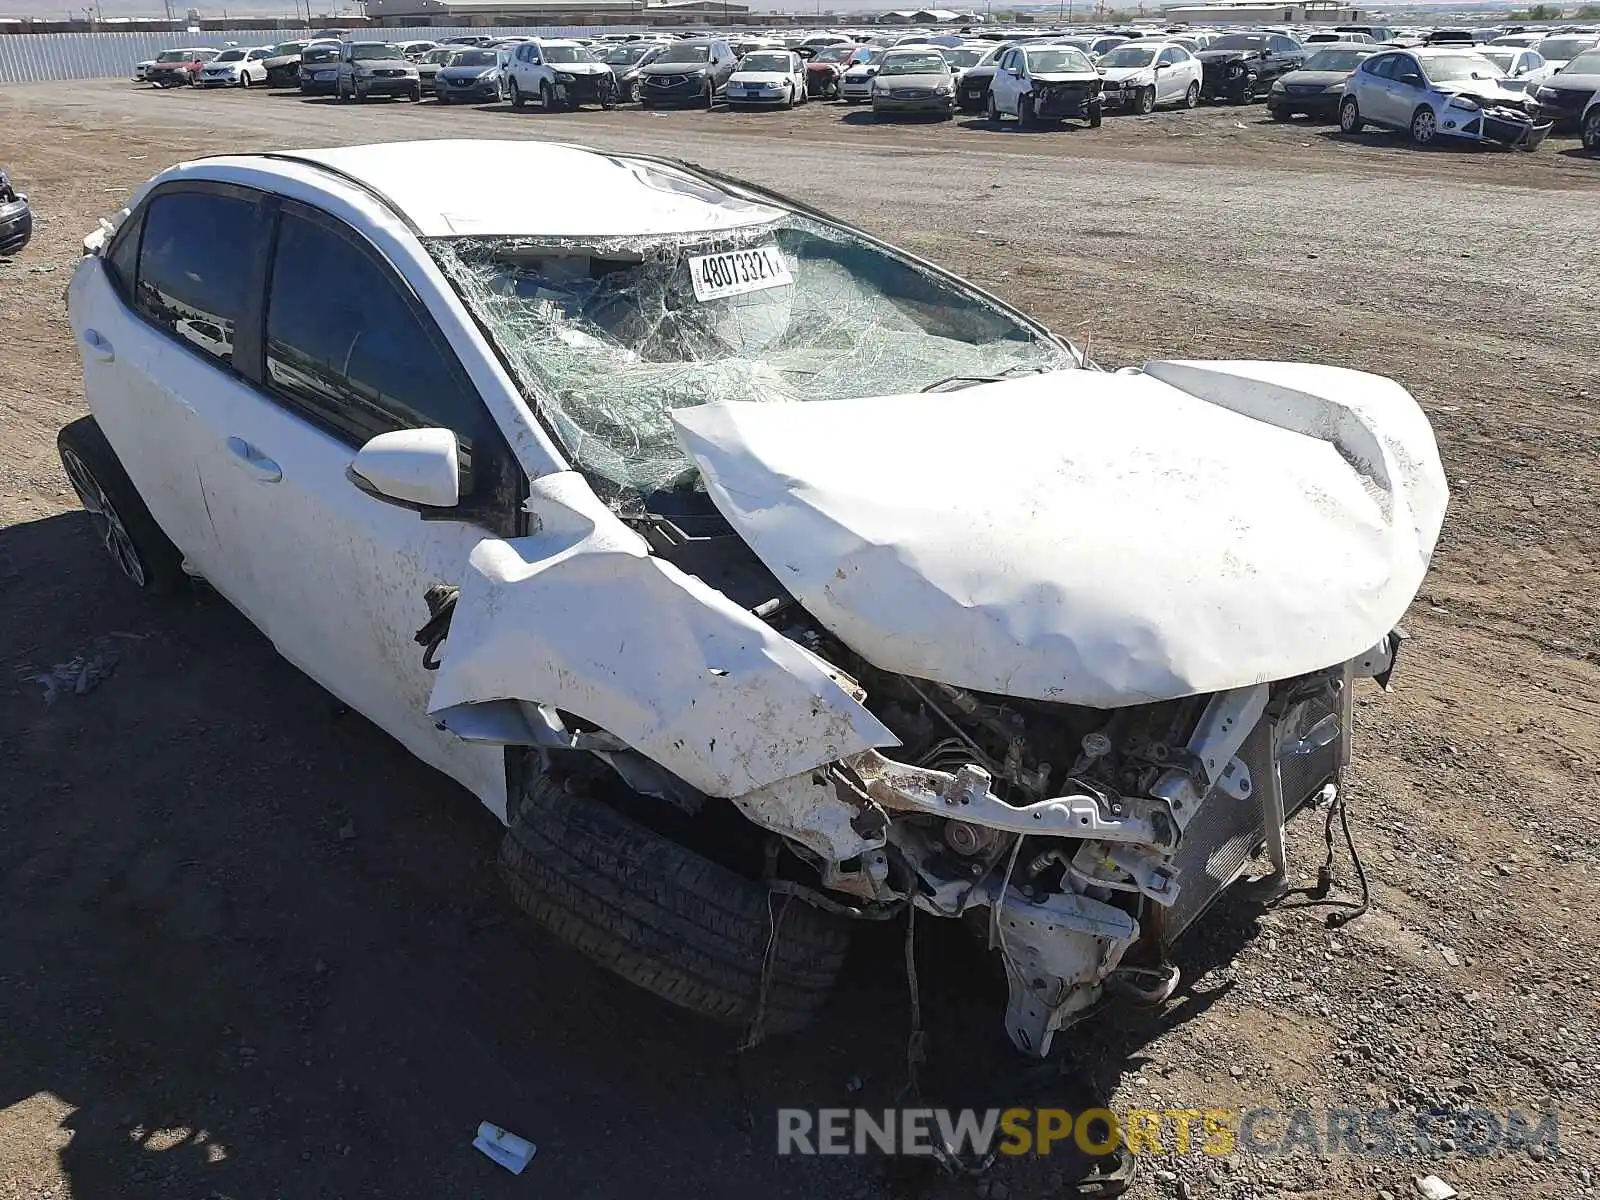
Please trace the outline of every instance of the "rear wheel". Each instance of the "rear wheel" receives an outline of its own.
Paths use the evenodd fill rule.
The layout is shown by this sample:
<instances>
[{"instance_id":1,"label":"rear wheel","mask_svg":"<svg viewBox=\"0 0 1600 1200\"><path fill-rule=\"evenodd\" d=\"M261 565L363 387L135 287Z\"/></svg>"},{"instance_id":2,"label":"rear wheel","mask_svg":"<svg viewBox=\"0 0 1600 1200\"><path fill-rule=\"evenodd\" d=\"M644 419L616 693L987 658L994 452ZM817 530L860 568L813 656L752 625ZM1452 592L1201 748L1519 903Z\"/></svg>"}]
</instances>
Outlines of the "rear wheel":
<instances>
[{"instance_id":1,"label":"rear wheel","mask_svg":"<svg viewBox=\"0 0 1600 1200\"><path fill-rule=\"evenodd\" d=\"M746 1025L760 1017L763 1030L780 1034L801 1028L824 1002L843 963L849 935L848 923L732 871L634 820L591 795L577 794L543 773L532 780L502 843L499 867L516 903L548 932L608 970L680 1007L724 1023Z\"/></svg>"},{"instance_id":2,"label":"rear wheel","mask_svg":"<svg viewBox=\"0 0 1600 1200\"><path fill-rule=\"evenodd\" d=\"M63 469L94 525L97 536L122 575L141 589L160 595L181 591L189 581L182 567L182 554L157 525L94 418L88 415L70 423L58 432L58 450Z\"/></svg>"},{"instance_id":3,"label":"rear wheel","mask_svg":"<svg viewBox=\"0 0 1600 1200\"><path fill-rule=\"evenodd\" d=\"M1434 111L1424 104L1414 112L1410 125L1410 134L1414 143L1421 146L1431 145L1437 138L1437 123Z\"/></svg>"},{"instance_id":4,"label":"rear wheel","mask_svg":"<svg viewBox=\"0 0 1600 1200\"><path fill-rule=\"evenodd\" d=\"M1348 136L1353 136L1362 132L1365 123L1359 113L1358 103L1355 98L1346 96L1341 103L1339 113L1340 132Z\"/></svg>"}]
</instances>

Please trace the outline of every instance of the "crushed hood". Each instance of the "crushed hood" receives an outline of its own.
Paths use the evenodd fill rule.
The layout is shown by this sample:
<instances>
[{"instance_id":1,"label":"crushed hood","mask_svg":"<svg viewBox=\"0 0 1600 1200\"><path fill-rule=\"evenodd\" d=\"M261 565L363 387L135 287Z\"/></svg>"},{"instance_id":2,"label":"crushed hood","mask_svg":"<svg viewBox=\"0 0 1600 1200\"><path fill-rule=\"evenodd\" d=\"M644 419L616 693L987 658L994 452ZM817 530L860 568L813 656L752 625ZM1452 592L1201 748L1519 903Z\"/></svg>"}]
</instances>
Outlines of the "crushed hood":
<instances>
[{"instance_id":1,"label":"crushed hood","mask_svg":"<svg viewBox=\"0 0 1600 1200\"><path fill-rule=\"evenodd\" d=\"M1280 679L1343 662L1375 644L1399 620L1423 579L1442 521L1448 493L1431 427L1410 394L1390 380L1341 368L1265 362L1154 362L1133 373L1066 371L934 394L782 404L731 402L677 411L673 419L718 508L803 606L855 651L881 669L993 693L1102 707L1119 707Z\"/></svg>"}]
</instances>

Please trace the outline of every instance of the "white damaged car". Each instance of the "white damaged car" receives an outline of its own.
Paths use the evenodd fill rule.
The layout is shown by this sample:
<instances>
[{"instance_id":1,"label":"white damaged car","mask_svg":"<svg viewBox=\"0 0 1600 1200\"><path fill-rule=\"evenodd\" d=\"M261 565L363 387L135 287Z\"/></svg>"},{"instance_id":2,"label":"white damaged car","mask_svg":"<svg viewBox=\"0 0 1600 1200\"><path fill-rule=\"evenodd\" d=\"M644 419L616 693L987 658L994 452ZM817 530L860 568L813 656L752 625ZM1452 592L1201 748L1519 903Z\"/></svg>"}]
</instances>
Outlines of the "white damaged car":
<instances>
[{"instance_id":1,"label":"white damaged car","mask_svg":"<svg viewBox=\"0 0 1600 1200\"><path fill-rule=\"evenodd\" d=\"M854 921L906 914L960 918L993 946L1009 980L1006 1032L1030 1055L1106 996L1160 1002L1177 982L1167 951L1266 847L1265 879L1282 881L1284 816L1335 793L1348 754L1352 688L1392 669L1396 626L1425 576L1448 498L1432 430L1411 395L1391 380L1335 367L1283 362L1165 361L1113 373L980 288L807 207L677 162L523 141L444 141L211 157L162 172L87 241L68 296L91 413L60 432L63 466L119 569L139 587L171 591L199 576L247 615L289 660L479 798L506 826L501 867L517 900L544 928L619 974L696 1013L774 1031L798 1027L829 992Z\"/></svg>"}]
</instances>

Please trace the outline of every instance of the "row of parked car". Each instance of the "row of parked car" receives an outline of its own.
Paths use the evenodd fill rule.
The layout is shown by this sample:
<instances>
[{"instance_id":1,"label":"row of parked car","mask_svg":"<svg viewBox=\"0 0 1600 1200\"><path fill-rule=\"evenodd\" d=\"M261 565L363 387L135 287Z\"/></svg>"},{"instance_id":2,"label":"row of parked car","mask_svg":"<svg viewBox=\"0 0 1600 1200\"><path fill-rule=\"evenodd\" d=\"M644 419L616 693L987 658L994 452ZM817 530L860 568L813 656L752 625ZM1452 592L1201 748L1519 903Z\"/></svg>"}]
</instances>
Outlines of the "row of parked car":
<instances>
[{"instance_id":1,"label":"row of parked car","mask_svg":"<svg viewBox=\"0 0 1600 1200\"><path fill-rule=\"evenodd\" d=\"M536 103L551 110L585 105L792 107L816 98L871 105L875 116L976 112L1029 125L1077 118L1095 127L1110 108L1145 114L1164 104L1192 108L1204 101L1245 104L1264 99L1272 117L1336 119L1347 134L1371 127L1405 131L1421 145L1448 137L1534 148L1553 130L1581 133L1587 148L1600 152L1600 32L1508 33L1485 42L1471 29L1405 36L1381 27L1343 27L1303 35L1272 29L1230 32L1149 30L1016 34L983 38L923 33L899 34L873 45L838 34L817 34L791 46L774 39L633 35L614 41L469 35L438 43L332 38L273 47L172 50L141 66L141 77L158 86L285 86L355 102L385 96L453 103Z\"/></svg>"}]
</instances>

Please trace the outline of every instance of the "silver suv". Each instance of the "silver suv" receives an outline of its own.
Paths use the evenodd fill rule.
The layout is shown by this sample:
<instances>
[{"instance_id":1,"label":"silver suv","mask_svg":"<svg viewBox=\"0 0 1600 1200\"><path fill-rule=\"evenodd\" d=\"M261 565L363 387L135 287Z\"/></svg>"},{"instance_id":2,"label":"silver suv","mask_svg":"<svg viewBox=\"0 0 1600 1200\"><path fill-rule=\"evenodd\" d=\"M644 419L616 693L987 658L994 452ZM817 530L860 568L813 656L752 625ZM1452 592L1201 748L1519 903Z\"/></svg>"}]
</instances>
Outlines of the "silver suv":
<instances>
[{"instance_id":1,"label":"silver suv","mask_svg":"<svg viewBox=\"0 0 1600 1200\"><path fill-rule=\"evenodd\" d=\"M336 96L339 102L355 101L363 102L371 96L403 97L419 103L422 97L420 77L415 63L408 61L400 48L389 42L344 42L340 49Z\"/></svg>"}]
</instances>

